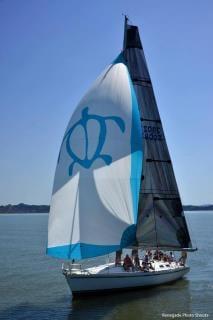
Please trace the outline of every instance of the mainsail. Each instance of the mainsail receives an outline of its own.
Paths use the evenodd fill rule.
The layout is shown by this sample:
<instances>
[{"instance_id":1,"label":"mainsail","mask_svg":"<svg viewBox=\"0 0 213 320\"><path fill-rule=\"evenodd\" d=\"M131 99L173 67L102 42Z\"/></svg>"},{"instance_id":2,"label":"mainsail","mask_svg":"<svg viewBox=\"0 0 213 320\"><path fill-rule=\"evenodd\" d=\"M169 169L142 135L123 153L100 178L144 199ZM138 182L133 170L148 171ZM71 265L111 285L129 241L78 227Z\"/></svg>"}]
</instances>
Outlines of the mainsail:
<instances>
[{"instance_id":1,"label":"mainsail","mask_svg":"<svg viewBox=\"0 0 213 320\"><path fill-rule=\"evenodd\" d=\"M137 226L137 236L138 246L145 248L177 249L187 248L191 248L191 243L184 215L180 197L164 133L154 94L152 85L141 42L137 26L128 25L127 17L125 19L124 50L124 56L134 87L136 94L140 112L140 116L143 133L143 167L141 179L140 195Z\"/></svg>"},{"instance_id":2,"label":"mainsail","mask_svg":"<svg viewBox=\"0 0 213 320\"><path fill-rule=\"evenodd\" d=\"M191 248L191 243L175 178L152 86L137 27L128 25L125 18L124 50L118 57L98 78L77 106L70 120L63 138L58 158L54 182L48 228L48 243L47 254L64 259L82 259L106 254L123 248L130 247L173 249Z\"/></svg>"}]
</instances>

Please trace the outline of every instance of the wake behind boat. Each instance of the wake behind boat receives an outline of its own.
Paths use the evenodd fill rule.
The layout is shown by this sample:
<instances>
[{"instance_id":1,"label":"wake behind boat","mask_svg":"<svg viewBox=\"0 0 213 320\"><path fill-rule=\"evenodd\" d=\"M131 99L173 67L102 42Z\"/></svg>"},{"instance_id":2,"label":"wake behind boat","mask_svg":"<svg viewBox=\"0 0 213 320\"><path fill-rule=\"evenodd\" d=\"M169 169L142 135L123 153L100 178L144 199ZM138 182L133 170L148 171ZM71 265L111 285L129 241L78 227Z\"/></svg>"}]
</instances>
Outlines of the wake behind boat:
<instances>
[{"instance_id":1,"label":"wake behind boat","mask_svg":"<svg viewBox=\"0 0 213 320\"><path fill-rule=\"evenodd\" d=\"M48 229L48 243L47 254L59 258L77 261L116 252L116 264L104 265L91 268L82 268L77 264L63 265L63 272L73 293L77 294L110 290L116 290L143 287L170 282L181 278L189 271L189 267L185 266L186 251L194 251L188 230L176 181L149 73L137 27L129 24L125 16L124 44L122 52L96 80L90 89L80 101L71 118L63 138L58 158L53 189ZM148 261L142 261L138 258L137 264L126 266L119 255L124 248L136 250L178 251L182 251L183 263L158 258Z\"/></svg>"}]
</instances>

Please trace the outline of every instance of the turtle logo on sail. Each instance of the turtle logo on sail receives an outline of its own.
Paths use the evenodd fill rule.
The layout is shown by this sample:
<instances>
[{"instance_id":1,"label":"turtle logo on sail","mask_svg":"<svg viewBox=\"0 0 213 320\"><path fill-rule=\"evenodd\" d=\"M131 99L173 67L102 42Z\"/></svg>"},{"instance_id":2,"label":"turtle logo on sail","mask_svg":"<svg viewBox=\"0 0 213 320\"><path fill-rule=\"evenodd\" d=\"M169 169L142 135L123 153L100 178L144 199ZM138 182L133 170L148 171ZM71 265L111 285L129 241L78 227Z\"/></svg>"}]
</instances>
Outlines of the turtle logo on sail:
<instances>
[{"instance_id":1,"label":"turtle logo on sail","mask_svg":"<svg viewBox=\"0 0 213 320\"><path fill-rule=\"evenodd\" d=\"M112 157L107 154L102 154L102 149L104 145L106 138L107 131L106 122L108 120L114 121L122 132L126 131L125 130L125 124L123 120L119 117L115 116L101 116L94 114L89 114L89 108L85 107L82 111L82 118L73 125L64 136L62 143L66 140L66 148L67 152L73 161L72 162L69 167L69 176L71 176L73 172L74 165L77 163L83 167L89 169L96 159L100 158L104 161L106 165L110 165L112 162ZM70 139L73 132L78 126L82 126L84 130L85 140L86 144L85 145L85 155L84 159L80 159L73 151L70 145ZM88 137L87 124L91 120L95 120L100 124L99 136L97 146L93 155L90 159L88 157L89 141ZM60 158L60 152L59 156L58 163Z\"/></svg>"}]
</instances>

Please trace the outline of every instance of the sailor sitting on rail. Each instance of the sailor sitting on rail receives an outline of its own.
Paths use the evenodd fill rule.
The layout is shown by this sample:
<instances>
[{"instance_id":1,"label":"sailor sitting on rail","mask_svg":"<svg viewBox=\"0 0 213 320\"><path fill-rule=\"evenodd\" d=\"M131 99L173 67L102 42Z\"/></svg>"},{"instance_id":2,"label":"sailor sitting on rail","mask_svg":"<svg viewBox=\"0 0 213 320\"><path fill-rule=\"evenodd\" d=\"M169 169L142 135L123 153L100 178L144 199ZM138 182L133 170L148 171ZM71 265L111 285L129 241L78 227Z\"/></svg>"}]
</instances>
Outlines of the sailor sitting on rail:
<instances>
[{"instance_id":1,"label":"sailor sitting on rail","mask_svg":"<svg viewBox=\"0 0 213 320\"><path fill-rule=\"evenodd\" d=\"M125 259L124 257L124 261L123 266L125 271L130 271L130 267L133 271L134 266L132 261L128 254L127 253Z\"/></svg>"},{"instance_id":2,"label":"sailor sitting on rail","mask_svg":"<svg viewBox=\"0 0 213 320\"><path fill-rule=\"evenodd\" d=\"M148 272L149 272L149 268L147 263L144 261L142 263L141 271Z\"/></svg>"},{"instance_id":3,"label":"sailor sitting on rail","mask_svg":"<svg viewBox=\"0 0 213 320\"><path fill-rule=\"evenodd\" d=\"M185 266L186 261L187 257L187 252L186 251L182 251L181 254L181 258L180 256L179 262L181 266Z\"/></svg>"}]
</instances>

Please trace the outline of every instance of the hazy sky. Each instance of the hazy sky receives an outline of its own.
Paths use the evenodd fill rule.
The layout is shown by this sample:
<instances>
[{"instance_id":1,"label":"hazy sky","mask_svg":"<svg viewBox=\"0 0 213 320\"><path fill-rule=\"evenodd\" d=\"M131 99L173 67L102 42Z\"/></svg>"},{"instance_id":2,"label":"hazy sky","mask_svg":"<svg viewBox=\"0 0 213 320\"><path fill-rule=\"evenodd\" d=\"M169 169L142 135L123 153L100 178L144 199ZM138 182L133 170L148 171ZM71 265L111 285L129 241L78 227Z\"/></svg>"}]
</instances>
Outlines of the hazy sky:
<instances>
[{"instance_id":1,"label":"hazy sky","mask_svg":"<svg viewBox=\"0 0 213 320\"><path fill-rule=\"evenodd\" d=\"M0 166L0 204L24 202L38 204L48 204L50 200L57 156L64 131L74 108L91 83L99 74L118 54L122 48L123 34L123 20L122 13L127 13L131 21L139 27L147 60L177 179L183 204L198 204L213 203L213 47L213 1L209 0L145 0L133 0L129 1L115 0L99 1L45 0L0 0L0 145L1 149Z\"/></svg>"}]
</instances>

